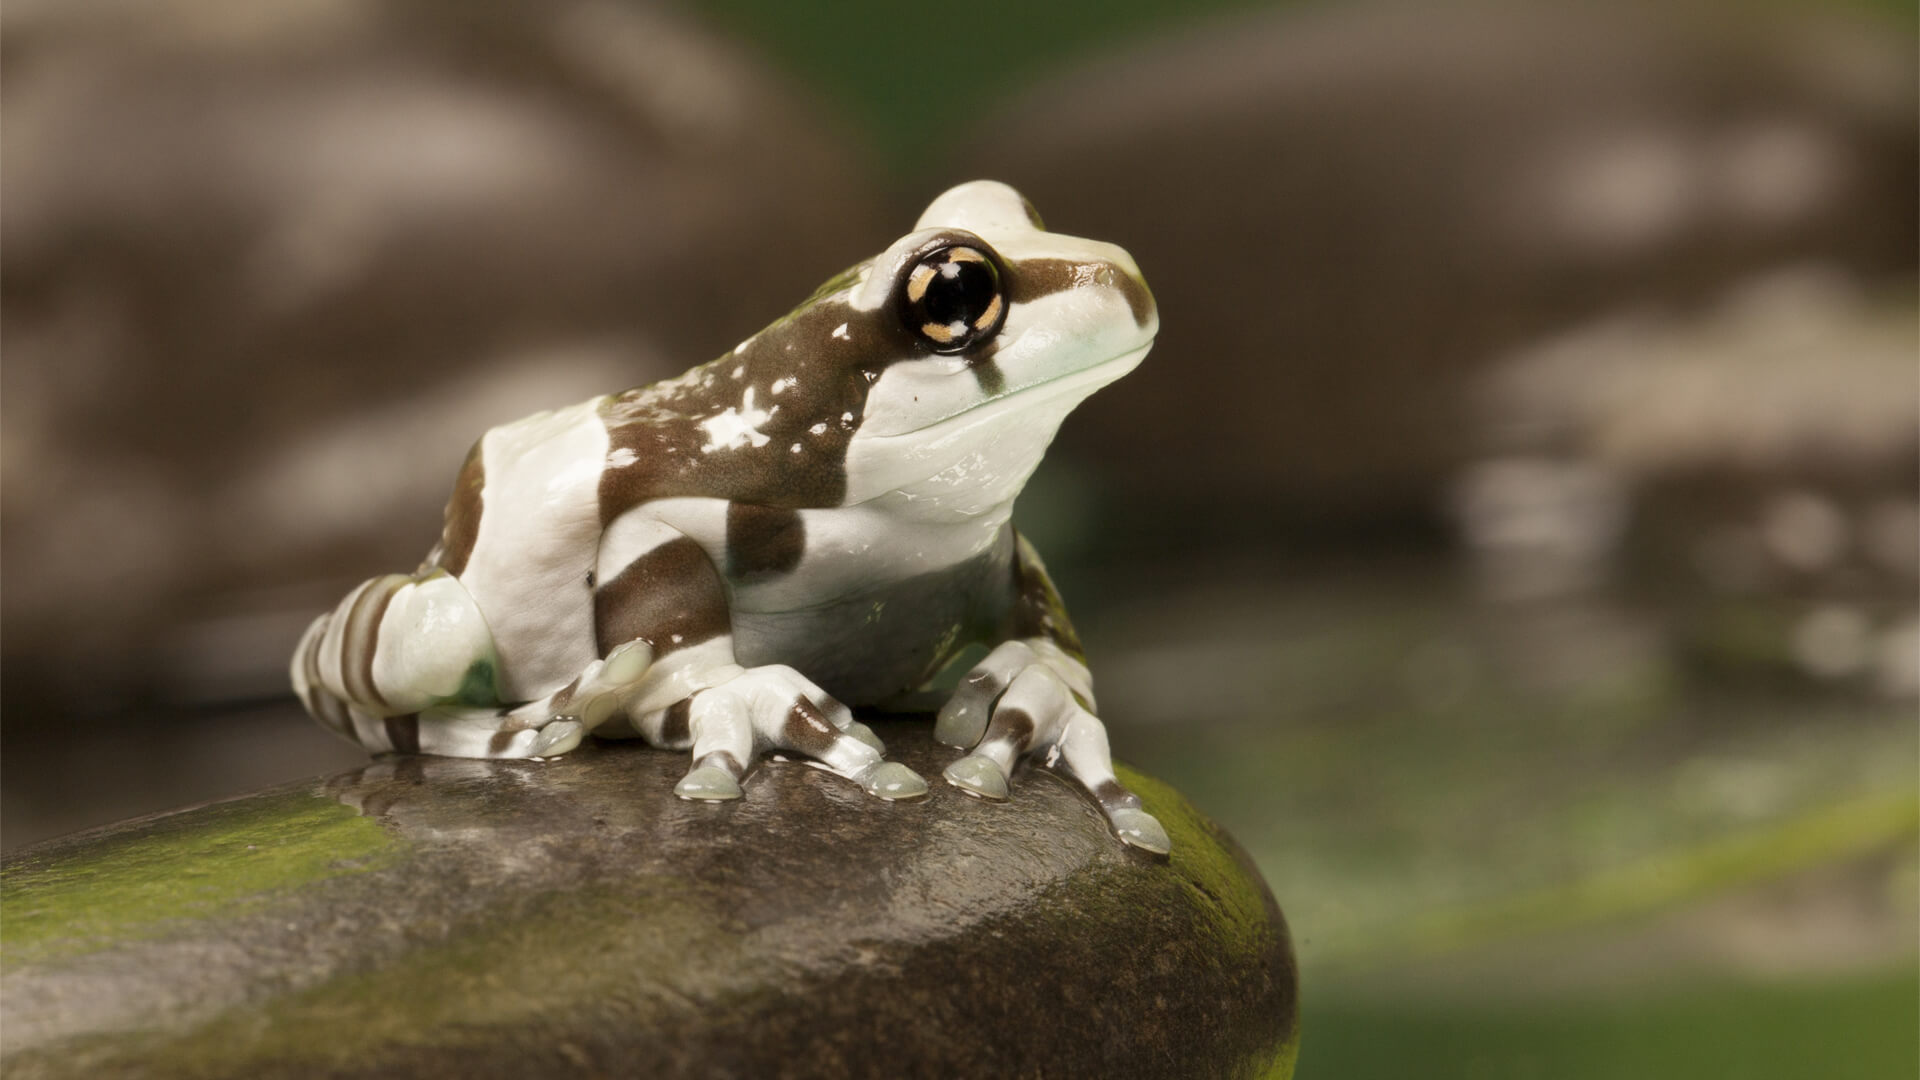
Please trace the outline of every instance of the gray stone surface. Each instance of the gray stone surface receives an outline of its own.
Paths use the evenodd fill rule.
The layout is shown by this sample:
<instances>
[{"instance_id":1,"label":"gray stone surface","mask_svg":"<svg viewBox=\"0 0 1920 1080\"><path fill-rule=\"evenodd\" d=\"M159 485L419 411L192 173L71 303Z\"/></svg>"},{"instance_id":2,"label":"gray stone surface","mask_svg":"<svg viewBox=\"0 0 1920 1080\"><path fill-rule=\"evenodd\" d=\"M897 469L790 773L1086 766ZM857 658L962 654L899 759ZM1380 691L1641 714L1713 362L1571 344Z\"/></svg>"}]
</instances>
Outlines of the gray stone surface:
<instances>
[{"instance_id":1,"label":"gray stone surface","mask_svg":"<svg viewBox=\"0 0 1920 1080\"><path fill-rule=\"evenodd\" d=\"M685 755L608 744L548 763L406 758L32 847L6 860L0 902L0 1060L8 1076L623 1075L784 1076L912 1075L1289 1076L1296 1048L1294 957L1280 911L1242 851L1169 787L1126 774L1175 841L1168 861L1123 848L1077 791L1040 769L1022 769L1007 804L978 802L941 783L920 803L886 803L803 763L771 763L751 774L738 804L693 804L670 796ZM925 721L877 722L895 758L934 778L955 752L932 743Z\"/></svg>"}]
</instances>

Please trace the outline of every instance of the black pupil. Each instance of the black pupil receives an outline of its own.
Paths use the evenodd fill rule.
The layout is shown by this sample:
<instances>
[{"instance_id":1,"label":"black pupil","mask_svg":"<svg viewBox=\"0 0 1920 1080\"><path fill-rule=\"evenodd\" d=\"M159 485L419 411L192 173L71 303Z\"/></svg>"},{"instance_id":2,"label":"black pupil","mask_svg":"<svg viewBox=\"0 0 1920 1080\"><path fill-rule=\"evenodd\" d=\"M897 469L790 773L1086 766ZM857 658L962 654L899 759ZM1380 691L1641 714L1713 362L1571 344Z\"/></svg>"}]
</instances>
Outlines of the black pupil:
<instances>
[{"instance_id":1,"label":"black pupil","mask_svg":"<svg viewBox=\"0 0 1920 1080\"><path fill-rule=\"evenodd\" d=\"M955 260L943 254L935 264L935 272L922 301L922 308L929 322L947 326L959 321L969 329L987 310L997 293L997 284L991 263L973 260Z\"/></svg>"}]
</instances>

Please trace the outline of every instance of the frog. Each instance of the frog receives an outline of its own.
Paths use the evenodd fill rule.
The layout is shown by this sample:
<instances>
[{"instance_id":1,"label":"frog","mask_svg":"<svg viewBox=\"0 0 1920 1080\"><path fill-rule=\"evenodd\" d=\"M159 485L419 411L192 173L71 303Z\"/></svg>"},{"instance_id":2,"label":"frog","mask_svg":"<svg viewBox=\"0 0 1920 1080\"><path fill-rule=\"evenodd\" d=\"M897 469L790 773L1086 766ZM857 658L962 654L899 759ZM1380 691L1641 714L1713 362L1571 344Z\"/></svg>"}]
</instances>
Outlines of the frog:
<instances>
[{"instance_id":1,"label":"frog","mask_svg":"<svg viewBox=\"0 0 1920 1080\"><path fill-rule=\"evenodd\" d=\"M1116 776L1083 645L1037 550L1012 524L1013 505L1072 409L1140 364L1158 335L1158 309L1135 260L1120 246L1047 230L1031 202L1007 184L980 179L938 194L904 237L826 282L796 308L717 358L670 379L530 416L486 431L458 469L440 537L415 572L369 578L308 626L290 662L293 690L319 724L372 752L514 759L552 759L594 738L633 739L690 756L674 794L697 803L741 799L745 777L764 757L801 757L883 800L916 800L930 793L925 778L894 761L854 707L892 711L935 703L934 737L964 752L944 768L944 780L969 796L1003 802L1023 761L1052 771L1084 791L1123 844L1164 857L1168 833ZM977 659L947 691L935 685L967 651Z\"/></svg>"}]
</instances>

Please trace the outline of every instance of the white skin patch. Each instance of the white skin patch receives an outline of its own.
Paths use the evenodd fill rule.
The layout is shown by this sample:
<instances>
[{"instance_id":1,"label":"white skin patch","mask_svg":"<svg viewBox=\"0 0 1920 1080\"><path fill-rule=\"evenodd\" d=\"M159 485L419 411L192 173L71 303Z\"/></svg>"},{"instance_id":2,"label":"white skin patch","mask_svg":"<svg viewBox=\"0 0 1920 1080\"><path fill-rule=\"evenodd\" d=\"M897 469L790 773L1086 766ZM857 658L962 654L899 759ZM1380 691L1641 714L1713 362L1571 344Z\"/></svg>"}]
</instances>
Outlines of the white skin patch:
<instances>
[{"instance_id":1,"label":"white skin patch","mask_svg":"<svg viewBox=\"0 0 1920 1080\"><path fill-rule=\"evenodd\" d=\"M831 336L837 339L844 340L850 340L849 324L844 322L833 330Z\"/></svg>"},{"instance_id":2,"label":"white skin patch","mask_svg":"<svg viewBox=\"0 0 1920 1080\"><path fill-rule=\"evenodd\" d=\"M700 426L707 436L707 441L701 448L702 452L708 453L723 449L731 450L750 445L756 448L764 446L770 441L770 437L759 431L758 427L770 419L772 413L754 406L755 389L748 387L738 408L730 407L719 414L701 422Z\"/></svg>"},{"instance_id":3,"label":"white skin patch","mask_svg":"<svg viewBox=\"0 0 1920 1080\"><path fill-rule=\"evenodd\" d=\"M500 687L509 698L523 700L543 694L571 679L595 654L591 606L581 603L581 583L600 535L598 486L609 439L595 400L492 430L481 442L486 481L483 509L475 545L461 578L491 630L501 656Z\"/></svg>"}]
</instances>

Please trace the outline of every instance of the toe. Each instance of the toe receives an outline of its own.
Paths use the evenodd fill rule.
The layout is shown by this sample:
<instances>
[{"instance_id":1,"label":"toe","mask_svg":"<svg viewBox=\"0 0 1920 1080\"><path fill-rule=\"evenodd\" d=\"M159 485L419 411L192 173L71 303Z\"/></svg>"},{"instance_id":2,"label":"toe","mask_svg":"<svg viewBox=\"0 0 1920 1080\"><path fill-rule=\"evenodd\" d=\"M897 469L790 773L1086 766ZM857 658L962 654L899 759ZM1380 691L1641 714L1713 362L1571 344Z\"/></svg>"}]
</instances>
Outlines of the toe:
<instances>
[{"instance_id":1,"label":"toe","mask_svg":"<svg viewBox=\"0 0 1920 1080\"><path fill-rule=\"evenodd\" d=\"M741 798L742 789L737 779L725 770L713 765L699 766L690 772L675 786L674 793L684 799L699 801L721 801Z\"/></svg>"},{"instance_id":2,"label":"toe","mask_svg":"<svg viewBox=\"0 0 1920 1080\"><path fill-rule=\"evenodd\" d=\"M895 762L881 762L866 772L859 780L862 787L870 795L889 800L911 799L925 796L929 790L926 781L905 765Z\"/></svg>"},{"instance_id":3,"label":"toe","mask_svg":"<svg viewBox=\"0 0 1920 1080\"><path fill-rule=\"evenodd\" d=\"M990 671L976 670L963 679L936 716L934 739L945 745L966 748L977 743L985 731L991 715L994 702L1006 687L1006 683Z\"/></svg>"},{"instance_id":4,"label":"toe","mask_svg":"<svg viewBox=\"0 0 1920 1080\"><path fill-rule=\"evenodd\" d=\"M869 726L857 721L853 721L844 729L846 734L869 746L878 752L885 754L885 745Z\"/></svg>"},{"instance_id":5,"label":"toe","mask_svg":"<svg viewBox=\"0 0 1920 1080\"><path fill-rule=\"evenodd\" d=\"M632 683L644 675L652 660L652 649L645 641L635 640L618 646L608 653L602 675L611 685L622 686Z\"/></svg>"},{"instance_id":6,"label":"toe","mask_svg":"<svg viewBox=\"0 0 1920 1080\"><path fill-rule=\"evenodd\" d=\"M529 756L542 757L557 756L576 748L582 740L586 729L582 723L570 720L556 720L540 729L534 739Z\"/></svg>"},{"instance_id":7,"label":"toe","mask_svg":"<svg viewBox=\"0 0 1920 1080\"><path fill-rule=\"evenodd\" d=\"M1110 819L1113 830L1121 840L1129 845L1154 854L1165 855L1170 852L1170 840L1164 828L1154 817L1143 810L1127 808L1115 811Z\"/></svg>"},{"instance_id":8,"label":"toe","mask_svg":"<svg viewBox=\"0 0 1920 1080\"><path fill-rule=\"evenodd\" d=\"M968 755L949 765L944 772L945 780L968 794L994 801L1004 801L1008 796L1007 778L997 763L981 755Z\"/></svg>"}]
</instances>

